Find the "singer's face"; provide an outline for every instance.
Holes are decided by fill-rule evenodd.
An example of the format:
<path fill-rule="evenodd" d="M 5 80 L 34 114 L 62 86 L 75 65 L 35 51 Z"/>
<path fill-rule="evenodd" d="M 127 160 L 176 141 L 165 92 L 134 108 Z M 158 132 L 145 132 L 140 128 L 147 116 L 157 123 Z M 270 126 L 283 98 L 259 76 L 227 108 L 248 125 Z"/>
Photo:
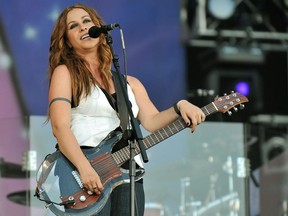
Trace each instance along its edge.
<path fill-rule="evenodd" d="M 95 50 L 99 41 L 99 39 L 98 38 L 94 39 L 89 37 L 88 31 L 90 27 L 95 26 L 95 25 L 89 15 L 85 10 L 78 8 L 76 8 L 72 10 L 67 14 L 67 37 L 70 44 L 76 52 L 84 54 L 88 51 L 92 49 Z"/>

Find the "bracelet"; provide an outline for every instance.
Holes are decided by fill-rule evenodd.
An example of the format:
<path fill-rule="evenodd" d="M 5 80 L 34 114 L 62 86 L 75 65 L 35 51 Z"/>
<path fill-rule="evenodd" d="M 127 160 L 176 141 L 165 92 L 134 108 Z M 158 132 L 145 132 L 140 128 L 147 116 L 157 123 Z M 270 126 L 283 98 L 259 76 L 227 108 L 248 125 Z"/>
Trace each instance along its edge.
<path fill-rule="evenodd" d="M 180 110 L 179 109 L 177 105 L 178 102 L 174 103 L 173 107 L 175 112 L 180 116 L 181 116 Z"/>

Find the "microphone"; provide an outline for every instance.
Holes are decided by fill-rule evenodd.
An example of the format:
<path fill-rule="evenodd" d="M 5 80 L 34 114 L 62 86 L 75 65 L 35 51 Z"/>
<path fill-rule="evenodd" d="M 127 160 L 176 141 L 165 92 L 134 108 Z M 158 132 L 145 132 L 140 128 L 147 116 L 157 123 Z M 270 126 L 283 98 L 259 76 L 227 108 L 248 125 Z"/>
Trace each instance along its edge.
<path fill-rule="evenodd" d="M 119 27 L 119 24 L 115 23 L 114 24 L 104 25 L 100 27 L 94 26 L 91 27 L 88 31 L 89 36 L 92 38 L 97 38 L 99 37 L 101 33 L 107 33 L 107 32 L 112 30 L 117 27 Z"/>

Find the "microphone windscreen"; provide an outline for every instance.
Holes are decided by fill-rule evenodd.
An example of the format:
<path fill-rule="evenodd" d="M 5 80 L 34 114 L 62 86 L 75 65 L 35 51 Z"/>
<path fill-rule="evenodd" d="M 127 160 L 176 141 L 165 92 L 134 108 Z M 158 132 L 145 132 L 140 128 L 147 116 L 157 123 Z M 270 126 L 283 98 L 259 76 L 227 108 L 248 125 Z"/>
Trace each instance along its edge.
<path fill-rule="evenodd" d="M 101 28 L 94 26 L 92 26 L 88 31 L 89 36 L 92 38 L 98 38 L 102 32 L 101 29 Z"/>

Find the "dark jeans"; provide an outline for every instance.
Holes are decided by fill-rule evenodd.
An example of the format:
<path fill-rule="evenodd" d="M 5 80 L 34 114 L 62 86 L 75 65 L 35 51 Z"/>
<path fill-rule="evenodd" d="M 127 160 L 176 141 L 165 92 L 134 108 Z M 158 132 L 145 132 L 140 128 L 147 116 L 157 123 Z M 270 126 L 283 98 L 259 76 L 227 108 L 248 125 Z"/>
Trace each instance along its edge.
<path fill-rule="evenodd" d="M 107 202 L 103 208 L 97 215 L 98 216 L 130 216 L 130 184 L 122 184 L 115 188 L 111 194 Z M 135 197 L 136 195 L 135 204 L 135 216 L 143 216 L 144 214 L 145 202 L 145 198 L 143 186 L 143 180 L 140 180 L 135 183 Z"/>

